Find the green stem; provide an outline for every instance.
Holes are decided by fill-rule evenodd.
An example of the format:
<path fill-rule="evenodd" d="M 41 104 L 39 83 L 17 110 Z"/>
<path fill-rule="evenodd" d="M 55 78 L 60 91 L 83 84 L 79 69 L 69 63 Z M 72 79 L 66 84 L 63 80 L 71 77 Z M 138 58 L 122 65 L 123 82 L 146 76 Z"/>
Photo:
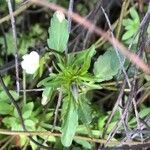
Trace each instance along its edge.
<path fill-rule="evenodd" d="M 120 15 L 119 20 L 119 22 L 117 27 L 116 36 L 118 40 L 120 38 L 120 34 L 122 26 L 122 22 L 124 17 L 127 13 L 127 9 L 129 5 L 130 1 L 129 3 L 129 0 L 125 0 L 123 3 Z"/>
<path fill-rule="evenodd" d="M 25 106 L 26 102 L 26 73 L 23 69 L 23 103 Z"/>
<path fill-rule="evenodd" d="M 106 86 L 102 86 L 102 88 L 107 90 L 114 91 L 118 91 L 118 88 L 113 87 L 109 86 L 111 87 Z M 130 89 L 125 89 L 124 92 L 130 92 Z"/>

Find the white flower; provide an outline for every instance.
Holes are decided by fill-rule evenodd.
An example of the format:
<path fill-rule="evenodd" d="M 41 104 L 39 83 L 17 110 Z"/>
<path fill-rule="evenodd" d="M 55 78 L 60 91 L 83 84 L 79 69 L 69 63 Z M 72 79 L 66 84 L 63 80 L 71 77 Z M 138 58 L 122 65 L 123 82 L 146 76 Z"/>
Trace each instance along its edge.
<path fill-rule="evenodd" d="M 27 54 L 23 56 L 23 61 L 21 63 L 22 68 L 26 71 L 26 73 L 30 74 L 34 74 L 37 69 L 38 69 L 39 65 L 39 58 L 40 58 L 38 53 L 35 51 L 33 51 L 29 54 Z"/>
<path fill-rule="evenodd" d="M 65 19 L 65 15 L 60 11 L 56 11 L 56 15 L 59 21 L 61 22 Z"/>

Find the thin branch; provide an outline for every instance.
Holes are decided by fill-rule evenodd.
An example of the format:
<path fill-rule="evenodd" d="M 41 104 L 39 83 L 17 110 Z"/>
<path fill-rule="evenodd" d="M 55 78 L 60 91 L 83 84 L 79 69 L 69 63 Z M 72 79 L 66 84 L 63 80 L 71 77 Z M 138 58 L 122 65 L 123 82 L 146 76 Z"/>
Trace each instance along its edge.
<path fill-rule="evenodd" d="M 71 15 L 73 11 L 73 8 L 74 0 L 70 0 L 69 2 L 69 6 L 68 11 Z M 69 15 L 68 17 L 68 31 L 70 34 L 71 30 L 72 19 Z M 68 46 L 65 50 L 65 54 L 69 53 L 68 52 Z"/>
<path fill-rule="evenodd" d="M 4 143 L 10 139 L 10 136 L 6 136 L 8 137 L 4 137 L 1 141 L 0 139 L 0 145 Z"/>
<path fill-rule="evenodd" d="M 122 98 L 126 84 L 125 80 L 124 83 L 123 82 L 122 86 L 120 90 L 120 93 L 114 106 L 112 111 L 111 112 L 110 117 L 109 115 L 108 120 L 104 128 L 103 135 L 102 135 L 104 138 L 107 131 L 109 125 L 116 111 L 119 106 L 119 104 Z"/>
<path fill-rule="evenodd" d="M 39 136 L 50 136 L 61 137 L 62 134 L 60 133 L 55 133 L 48 131 L 12 131 L 4 129 L 0 129 L 0 134 L 9 135 L 19 135 L 30 136 L 30 135 L 34 136 L 38 135 Z M 106 140 L 93 138 L 85 137 L 76 135 L 75 134 L 74 139 L 83 140 L 95 143 L 102 143 L 102 144 L 106 142 Z M 141 142 L 137 142 L 131 141 L 133 142 L 127 142 L 123 144 L 133 145 L 140 144 L 141 144 Z M 119 142 L 115 140 L 115 141 L 110 142 L 111 147 L 112 145 L 116 145 L 120 143 Z"/>
<path fill-rule="evenodd" d="M 125 15 L 127 11 L 127 9 L 130 3 L 130 0 L 124 0 L 124 2 L 123 2 L 121 10 L 119 19 L 118 20 L 119 23 L 118 24 L 116 34 L 116 38 L 119 39 L 120 39 L 120 35 L 122 34 L 120 34 L 122 27 L 122 22 Z"/>
<path fill-rule="evenodd" d="M 23 84 L 22 82 L 23 86 L 23 105 L 26 105 L 26 73 L 23 69 L 22 73 L 23 71 Z"/>
<path fill-rule="evenodd" d="M 131 99 L 133 98 L 134 92 L 135 88 L 134 90 L 135 86 L 132 86 L 132 87 L 129 97 L 128 95 L 128 100 L 127 101 L 124 109 L 122 115 L 120 119 L 116 124 L 113 129 L 108 136 L 107 141 L 105 144 L 106 147 L 110 141 L 114 136 L 116 133 L 118 129 L 121 125 L 121 124 L 126 117 L 127 114 L 131 107 L 131 104 L 132 100 Z"/>
<path fill-rule="evenodd" d="M 60 88 L 58 99 L 57 105 L 54 113 L 54 119 L 52 132 L 55 128 L 58 115 L 59 108 L 61 104 L 62 99 L 62 95 L 63 93 L 61 89 Z"/>
<path fill-rule="evenodd" d="M 26 90 L 22 89 L 21 88 L 20 92 L 25 92 L 23 91 L 28 92 L 37 92 L 44 91 L 44 88 L 39 88 L 41 89 L 24 89 Z"/>
<path fill-rule="evenodd" d="M 13 12 L 13 16 L 16 17 L 17 16 L 27 9 L 33 4 L 29 2 L 26 3 L 24 3 L 23 6 L 22 6 L 15 11 Z M 0 24 L 4 23 L 5 22 L 10 20 L 11 18 L 11 16 L 9 15 L 6 16 L 0 19 Z"/>
<path fill-rule="evenodd" d="M 70 15 L 73 11 L 73 8 L 74 0 L 70 0 L 69 5 L 68 13 L 69 11 Z M 71 29 L 72 19 L 69 15 L 68 18 L 68 30 L 70 34 Z"/>
<path fill-rule="evenodd" d="M 134 107 L 135 117 L 136 115 L 137 127 L 138 129 L 142 130 L 141 127 L 140 119 L 138 118 L 140 118 L 137 108 L 137 104 L 135 100 L 135 98 L 133 98 L 132 101 Z M 140 134 L 141 136 L 142 141 L 143 143 L 143 138 L 142 134 Z"/>
<path fill-rule="evenodd" d="M 15 23 L 15 19 L 13 15 L 12 4 L 11 5 L 11 0 L 7 0 L 9 11 L 9 12 L 11 19 L 12 31 L 13 37 L 14 43 L 13 41 L 15 52 L 15 62 L 16 76 L 16 81 L 17 91 L 19 95 L 20 86 L 19 82 L 19 78 L 18 63 L 18 54 L 17 41 L 16 28 Z"/>
<path fill-rule="evenodd" d="M 143 53 L 145 50 L 147 38 L 147 30 L 149 25 L 150 19 L 150 2 L 149 0 L 148 9 L 144 17 L 141 22 L 140 27 L 140 32 L 138 44 L 138 55 L 141 56 L 143 55 Z M 137 107 L 137 105 L 135 99 L 137 95 L 137 90 L 133 93 L 135 94 L 132 100 L 132 101 L 134 108 L 136 119 L 137 123 L 137 127 L 141 130 L 142 130 L 141 127 L 141 125 L 138 112 Z M 138 76 L 137 75 L 137 70 L 135 70 L 134 77 Z M 143 137 L 142 133 L 140 133 L 141 139 L 141 141 L 143 141 Z M 134 79 L 134 81 L 136 84 L 135 86 L 137 87 L 137 85 L 136 80 L 138 79 Z"/>
<path fill-rule="evenodd" d="M 124 67 L 124 63 L 123 65 L 120 55 L 116 46 L 115 45 L 114 43 L 114 48 L 119 61 L 120 66 L 121 66 L 122 71 L 124 74 L 126 80 L 128 84 L 129 89 L 131 89 L 131 85 L 126 71 Z M 103 7 L 101 7 L 101 8 L 103 12 L 107 22 L 110 29 L 111 37 L 112 35 L 112 39 L 114 42 L 115 37 L 114 36 L 112 27 L 107 14 L 106 13 Z"/>
<path fill-rule="evenodd" d="M 6 148 L 10 143 L 10 141 L 11 143 L 14 138 L 14 136 L 11 137 L 11 138 L 7 140 L 7 143 L 6 141 L 0 149 L 1 150 L 5 150 Z"/>

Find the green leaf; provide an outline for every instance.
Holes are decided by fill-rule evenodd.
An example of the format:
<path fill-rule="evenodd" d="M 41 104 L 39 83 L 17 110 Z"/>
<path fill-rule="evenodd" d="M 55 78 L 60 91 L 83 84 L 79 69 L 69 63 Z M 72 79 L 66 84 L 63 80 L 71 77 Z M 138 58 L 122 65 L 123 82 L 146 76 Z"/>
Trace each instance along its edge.
<path fill-rule="evenodd" d="M 27 128 L 28 129 L 31 131 L 31 130 L 35 130 L 35 122 L 32 120 L 28 119 L 24 121 L 25 125 Z"/>
<path fill-rule="evenodd" d="M 27 136 L 21 135 L 19 135 L 20 139 L 20 145 L 23 146 L 27 143 L 25 142 L 29 142 L 27 141 L 29 140 Z"/>
<path fill-rule="evenodd" d="M 30 144 L 32 148 L 32 150 L 37 150 L 38 147 L 37 144 L 33 143 L 30 139 Z M 35 141 L 39 141 L 38 140 L 36 136 L 33 136 L 33 138 Z"/>
<path fill-rule="evenodd" d="M 126 27 L 127 26 L 132 26 L 133 22 L 133 20 L 129 18 L 125 19 L 124 19 L 122 24 L 124 24 L 122 25 Z"/>
<path fill-rule="evenodd" d="M 5 91 L 0 91 L 0 102 L 5 102 L 10 103 L 10 100 L 8 96 Z M 18 92 L 17 94 L 15 91 L 9 90 L 11 91 L 9 91 L 15 100 L 18 100 L 19 98 Z"/>
<path fill-rule="evenodd" d="M 58 74 L 55 79 L 54 77 L 51 81 L 49 77 L 41 81 L 38 85 L 38 86 L 42 84 L 43 85 L 46 87 L 52 87 L 54 89 L 61 86 L 63 84 L 65 84 L 66 80 L 65 82 L 62 76 Z M 48 78 L 49 78 L 49 79 L 48 80 Z"/>
<path fill-rule="evenodd" d="M 109 124 L 108 128 L 107 133 L 109 133 L 113 130 L 117 123 L 117 122 L 118 121 L 114 122 L 109 123 Z"/>
<path fill-rule="evenodd" d="M 48 45 L 50 49 L 53 49 L 59 52 L 63 52 L 66 49 L 68 41 L 69 36 L 68 27 L 68 23 L 66 19 L 63 19 L 62 22 L 60 22 L 56 14 L 56 12 L 53 16 L 53 18 L 51 20 L 51 25 L 49 29 L 49 36 L 50 36 L 48 40 L 47 41 Z"/>
<path fill-rule="evenodd" d="M 90 149 L 91 150 L 92 149 L 92 145 L 87 141 L 83 140 L 75 139 L 75 142 L 81 145 L 82 145 L 83 148 Z"/>
<path fill-rule="evenodd" d="M 15 52 L 14 47 L 14 43 L 13 45 L 14 41 L 13 36 L 11 32 L 9 32 L 5 34 L 6 38 L 7 46 L 7 53 L 8 55 L 16 53 Z M 4 41 L 2 37 L 0 37 L 0 44 L 4 45 Z"/>
<path fill-rule="evenodd" d="M 139 16 L 136 10 L 134 10 L 136 9 L 132 7 L 130 10 L 130 14 L 131 18 L 124 19 L 123 22 L 123 26 L 124 26 L 126 31 L 123 35 L 122 40 L 130 40 L 133 36 L 134 35 L 136 34 L 140 25 L 140 21 Z"/>
<path fill-rule="evenodd" d="M 150 114 L 150 108 L 145 108 L 139 112 L 140 119 L 141 118 L 143 118 L 149 114 Z M 130 125 L 136 123 L 136 118 L 134 118 L 136 117 L 132 118 L 129 122 Z"/>
<path fill-rule="evenodd" d="M 33 47 L 35 44 L 35 40 L 31 37 L 29 35 L 23 34 L 21 36 L 20 34 L 19 48 L 19 54 L 22 54 L 23 55 L 27 53 L 29 47 Z"/>
<path fill-rule="evenodd" d="M 34 36 L 38 36 L 42 34 L 43 33 L 43 29 L 42 28 L 39 24 L 36 24 L 32 26 L 31 33 L 30 33 L 32 37 Z"/>
<path fill-rule="evenodd" d="M 13 130 L 19 131 L 20 130 L 21 132 L 22 128 L 22 124 L 21 126 L 20 120 L 14 117 L 5 117 L 2 121 L 7 127 L 12 129 Z"/>
<path fill-rule="evenodd" d="M 46 86 L 47 83 L 52 81 L 58 76 L 55 74 L 51 74 L 50 77 L 48 77 L 44 79 L 38 83 L 37 87 L 39 87 L 43 85 Z"/>
<path fill-rule="evenodd" d="M 82 66 L 79 72 L 81 73 L 79 74 L 83 74 L 82 75 L 86 73 L 87 73 L 88 70 L 90 66 L 91 62 L 92 55 L 93 56 L 94 56 L 96 52 L 95 50 L 95 46 L 93 44 L 87 51 L 87 53 L 85 55 L 84 61 Z"/>
<path fill-rule="evenodd" d="M 65 117 L 63 122 L 62 129 L 62 134 L 61 141 L 62 143 L 65 147 L 69 147 L 71 144 L 77 128 L 78 124 L 78 113 L 73 100 L 72 97 L 69 101 L 69 103 Z"/>
<path fill-rule="evenodd" d="M 78 112 L 79 118 L 82 122 L 86 124 L 90 124 L 92 120 L 92 116 L 91 109 L 88 103 L 88 101 L 85 96 L 86 95 L 82 95 L 79 100 Z"/>
<path fill-rule="evenodd" d="M 150 75 L 146 74 L 145 73 L 144 77 L 146 80 L 146 81 L 150 81 Z M 150 82 L 146 82 L 148 83 Z"/>
<path fill-rule="evenodd" d="M 134 30 L 127 30 L 129 31 L 125 32 L 125 34 L 123 34 L 122 40 L 126 40 L 130 38 L 135 34 Z"/>
<path fill-rule="evenodd" d="M 65 65 L 61 63 L 57 63 L 57 65 L 60 69 L 62 71 L 66 69 L 66 66 Z M 58 68 L 57 70 L 59 71 Z"/>
<path fill-rule="evenodd" d="M 67 97 L 64 97 L 62 106 L 61 115 L 61 119 L 64 123 L 66 113 L 67 113 L 69 105 L 69 99 L 70 101 L 69 96 L 65 96 Z"/>
<path fill-rule="evenodd" d="M 137 20 L 140 21 L 139 16 L 135 8 L 131 7 L 133 8 L 130 8 L 129 12 L 130 10 L 130 14 L 133 20 Z"/>
<path fill-rule="evenodd" d="M 98 81 L 99 82 L 106 81 L 104 80 L 109 80 L 113 78 L 113 76 L 117 74 L 120 67 L 119 66 L 119 61 L 117 56 L 114 50 L 109 50 L 107 51 L 103 54 L 104 55 L 99 56 L 97 60 L 94 64 L 94 67 L 93 71 L 96 77 L 99 78 Z"/>
<path fill-rule="evenodd" d="M 4 115 L 9 114 L 11 114 L 13 111 L 13 106 L 12 106 L 9 104 L 5 102 L 0 102 L 0 114 Z"/>
<path fill-rule="evenodd" d="M 130 30 L 128 31 L 133 30 L 134 32 L 135 28 L 134 30 L 133 25 L 127 25 L 126 27 L 125 25 L 125 30 Z"/>
<path fill-rule="evenodd" d="M 95 49 L 95 45 L 93 45 L 88 49 L 80 51 L 82 52 L 72 53 L 70 55 L 70 59 L 72 56 L 72 61 L 75 61 L 71 63 L 73 64 L 71 64 L 74 68 L 78 66 L 79 69 L 80 67 L 79 74 L 80 74 L 82 75 L 86 73 L 88 70 L 90 66 L 92 57 L 94 56 L 96 52 Z"/>
<path fill-rule="evenodd" d="M 2 121 L 7 127 L 11 127 L 11 124 L 14 124 L 16 122 L 16 118 L 14 117 L 5 117 Z"/>
<path fill-rule="evenodd" d="M 76 54 L 75 53 L 70 53 L 66 55 L 67 56 L 67 62 L 66 62 L 66 66 L 72 66 L 72 67 L 75 67 L 76 63 L 73 62 L 76 62 L 77 58 L 75 57 Z M 63 67 L 65 67 L 64 64 Z M 62 68 L 62 67 L 61 67 Z M 62 70 L 62 69 L 61 70 Z"/>
<path fill-rule="evenodd" d="M 86 91 L 97 89 L 101 89 L 103 88 L 99 85 L 92 82 L 84 82 L 83 85 L 86 86 Z"/>
<path fill-rule="evenodd" d="M 50 57 L 49 59 L 49 53 L 48 53 L 44 54 L 44 55 L 40 60 L 40 61 L 39 65 L 40 63 L 39 71 L 39 76 L 41 77 L 43 73 L 44 69 L 44 65 L 45 65 L 48 60 L 49 62 Z"/>
<path fill-rule="evenodd" d="M 98 119 L 98 129 L 101 131 L 103 131 L 105 123 L 106 123 L 106 119 L 109 117 L 107 115 L 103 115 L 99 117 L 101 118 Z"/>
<path fill-rule="evenodd" d="M 23 114 L 23 118 L 26 119 L 30 117 L 33 110 L 34 105 L 33 102 L 29 102 L 31 103 L 27 103 L 24 107 L 23 105 L 23 111 L 22 109 Z"/>
<path fill-rule="evenodd" d="M 77 78 L 85 82 L 87 81 L 90 82 L 94 82 L 96 80 L 95 76 L 91 75 L 93 74 L 85 73 L 87 74 L 81 75 Z"/>
<path fill-rule="evenodd" d="M 49 101 L 51 99 L 54 89 L 55 88 L 50 87 L 46 87 L 43 92 L 42 95 L 42 102 L 41 100 L 42 105 L 46 105 Z"/>
<path fill-rule="evenodd" d="M 49 112 L 44 115 L 45 120 L 44 118 L 44 122 L 47 122 L 51 120 L 52 118 L 53 120 L 53 111 Z"/>
<path fill-rule="evenodd" d="M 85 58 L 86 60 L 88 55 L 91 59 L 95 54 L 96 53 L 95 48 L 95 47 L 93 44 L 89 49 L 83 50 L 76 53 L 75 58 L 75 64 L 80 66 L 81 64 L 82 66 L 85 60 Z"/>

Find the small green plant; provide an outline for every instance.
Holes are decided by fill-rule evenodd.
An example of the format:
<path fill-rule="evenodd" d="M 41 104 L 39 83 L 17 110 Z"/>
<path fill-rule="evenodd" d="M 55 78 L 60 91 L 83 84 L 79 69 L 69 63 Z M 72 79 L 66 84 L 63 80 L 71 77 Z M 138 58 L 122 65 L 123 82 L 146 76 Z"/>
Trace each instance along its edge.
<path fill-rule="evenodd" d="M 133 39 L 135 36 L 135 42 L 133 43 L 137 43 L 138 38 L 139 36 L 138 31 L 140 27 L 140 19 L 139 15 L 137 11 L 133 6 L 131 9 L 130 7 L 129 13 L 131 17 L 132 18 L 127 18 L 123 20 L 123 25 L 125 29 L 125 32 L 122 37 L 122 40 L 126 42 L 126 43 L 130 43 Z M 149 35 L 150 31 L 150 26 L 147 31 Z"/>
<path fill-rule="evenodd" d="M 130 61 L 120 54 L 120 58 L 125 68 L 127 74 L 124 76 L 119 70 L 121 67 L 117 56 L 113 46 L 112 46 L 101 37 L 97 42 L 93 43 L 98 37 L 93 34 L 88 37 L 88 48 L 78 51 L 74 48 L 79 47 L 86 43 L 87 38 L 82 36 L 74 39 L 75 35 L 79 37 L 82 31 L 86 33 L 85 28 L 71 22 L 71 36 L 68 31 L 70 24 L 63 13 L 59 11 L 55 12 L 51 18 L 49 28 L 47 20 L 51 12 L 44 8 L 39 7 L 35 5 L 30 6 L 30 2 L 24 2 L 24 0 L 15 0 L 11 1 L 13 10 L 17 12 L 15 15 L 15 22 L 17 38 L 18 60 L 18 70 L 12 60 L 16 59 L 15 55 L 14 41 L 12 33 L 13 29 L 11 25 L 11 17 L 7 17 L 9 13 L 7 2 L 6 0 L 0 0 L 1 25 L 0 46 L 1 51 L 0 64 L 0 80 L 1 84 L 0 89 L 0 134 L 0 149 L 29 149 L 36 150 L 40 149 L 73 150 L 95 150 L 101 141 L 105 142 L 110 137 L 112 137 L 106 148 L 118 145 L 123 138 L 126 141 L 128 135 L 132 138 L 131 145 L 136 143 L 142 136 L 145 143 L 149 137 L 148 132 L 145 132 L 150 124 L 148 120 L 150 113 L 149 104 L 147 100 L 149 97 L 149 86 L 150 76 L 137 69 L 135 73 L 135 65 L 129 65 Z M 117 32 L 117 37 L 122 40 L 126 47 L 130 47 L 130 50 L 135 53 L 140 48 L 141 42 L 146 44 L 145 51 L 141 51 L 141 55 L 145 64 L 148 63 L 149 53 L 148 48 L 150 28 L 148 26 L 146 38 L 141 38 L 145 32 L 144 23 L 144 17 L 149 14 L 146 11 L 148 7 L 147 3 L 142 3 L 142 15 L 140 16 L 141 9 L 135 6 L 136 2 L 125 1 L 122 6 L 120 15 L 108 13 L 117 8 L 118 3 L 111 2 L 103 0 L 103 6 L 106 11 L 105 14 L 110 20 L 110 22 L 118 22 L 114 28 Z M 100 3 L 96 0 L 86 2 L 86 4 L 82 2 L 72 3 L 76 8 L 76 12 L 82 16 L 86 16 L 90 19 L 89 11 L 102 15 L 100 9 L 95 11 Z M 71 2 L 64 0 L 48 0 L 48 2 L 55 3 L 65 8 L 71 10 Z M 20 90 L 18 95 L 16 91 L 16 85 L 15 80 L 17 71 L 19 75 Z M 103 18 L 91 19 L 103 28 L 105 23 Z M 131 85 L 131 90 L 124 81 L 124 80 L 129 78 Z M 135 98 L 137 105 L 137 110 L 134 101 L 130 103 L 130 98 Z M 124 117 L 126 126 L 121 122 Z M 122 101 L 118 104 L 118 96 Z M 139 128 L 145 129 L 139 133 Z M 79 41 L 73 45 L 76 39 Z M 129 9 L 129 14 L 125 17 Z M 129 110 L 126 115 L 126 110 Z M 23 13 L 19 15 L 23 11 Z"/>
<path fill-rule="evenodd" d="M 21 34 L 20 33 L 17 39 L 17 42 L 19 51 L 19 55 L 23 55 L 26 54 L 29 47 L 32 47 L 36 45 L 36 43 L 43 39 L 46 35 L 44 31 L 43 33 L 43 29 L 39 26 L 41 25 L 35 24 L 30 30 L 30 32 L 25 32 Z M 5 36 L 6 36 L 7 51 L 7 55 L 13 54 L 11 55 L 15 54 L 14 46 L 13 42 L 14 42 L 13 36 L 11 32 L 7 32 Z M 4 40 L 2 36 L 0 36 L 0 45 L 2 45 L 2 52 L 4 53 L 5 51 Z M 39 37 L 40 35 L 40 39 Z"/>
<path fill-rule="evenodd" d="M 27 130 L 32 131 L 44 131 L 46 130 L 42 127 L 42 123 L 45 122 L 47 122 L 51 117 L 52 116 L 52 112 L 51 111 L 47 111 L 44 120 L 42 120 L 43 116 L 43 113 L 41 108 L 35 108 L 35 105 L 37 105 L 37 103 L 34 104 L 33 102 L 29 102 L 25 104 L 19 107 L 21 107 L 22 116 Z M 0 114 L 2 118 L 3 127 L 4 126 L 8 128 L 6 129 L 10 129 L 13 131 L 23 131 L 22 123 L 19 116 L 17 111 L 10 102 L 9 99 L 9 98 L 5 92 L 4 91 L 0 91 Z M 31 141 L 30 141 L 28 137 L 23 135 L 20 135 L 20 137 L 19 142 L 21 146 L 23 146 L 27 144 L 30 144 L 33 150 L 35 150 L 37 149 L 37 145 Z M 9 91 L 13 97 L 17 102 L 19 101 L 19 97 L 17 93 L 14 91 Z M 45 138 L 49 141 L 53 140 L 51 138 L 47 138 L 45 137 Z M 37 140 L 37 137 L 35 136 L 32 137 L 36 140 Z M 43 139 L 44 137 L 43 135 Z"/>
<path fill-rule="evenodd" d="M 123 22 L 123 26 L 124 26 L 126 31 L 123 35 L 122 40 L 126 40 L 125 41 L 130 39 L 134 37 L 134 36 L 138 31 L 140 24 L 140 19 L 138 14 L 135 8 L 130 8 L 129 12 L 131 17 L 131 18 L 124 19 Z"/>
<path fill-rule="evenodd" d="M 92 119 L 92 108 L 90 104 L 90 99 L 86 95 L 89 90 L 95 89 L 99 89 L 102 87 L 98 83 L 108 80 L 112 79 L 114 75 L 116 75 L 119 69 L 119 64 L 118 59 L 114 51 L 110 50 L 105 53 L 104 55 L 100 56 L 94 64 L 93 72 L 88 72 L 91 65 L 91 61 L 92 57 L 96 54 L 95 47 L 93 44 L 89 49 L 83 50 L 80 52 L 65 54 L 64 52 L 67 47 L 68 40 L 69 36 L 68 29 L 68 22 L 60 12 L 56 12 L 51 20 L 51 25 L 49 29 L 49 39 L 47 40 L 49 48 L 53 50 L 53 53 L 57 61 L 53 62 L 56 73 L 52 73 L 46 78 L 39 83 L 38 86 L 45 86 L 45 90 L 42 96 L 47 97 L 51 96 L 53 92 L 60 91 L 62 92 L 62 101 L 63 103 L 61 109 L 61 129 L 62 135 L 61 140 L 62 144 L 66 147 L 70 146 L 79 124 L 84 124 L 88 129 Z M 46 98 L 50 100 L 50 98 Z"/>
<path fill-rule="evenodd" d="M 120 108 L 115 112 L 112 119 L 107 128 L 104 128 L 110 114 L 110 111 L 106 111 L 103 104 L 97 106 L 92 102 L 92 97 L 90 94 L 104 87 L 105 83 L 101 82 L 112 80 L 114 76 L 116 76 L 120 68 L 119 61 L 113 48 L 106 44 L 102 47 L 107 50 L 104 54 L 99 56 L 95 62 L 91 60 L 97 54 L 94 43 L 89 48 L 76 52 L 71 52 L 71 50 L 67 50 L 69 38 L 68 23 L 63 13 L 56 11 L 50 21 L 50 26 L 48 30 L 49 35 L 47 41 L 48 48 L 46 48 L 45 52 L 40 56 L 37 52 L 33 51 L 29 54 L 26 54 L 28 48 L 34 46 L 36 42 L 45 38 L 45 33 L 38 23 L 31 28 L 31 30 L 28 34 L 24 33 L 18 35 L 18 41 L 19 55 L 24 55 L 20 66 L 23 68 L 23 87 L 26 81 L 28 89 L 28 82 L 34 80 L 38 81 L 37 87 L 41 87 L 44 88 L 41 100 L 36 94 L 32 97 L 24 93 L 23 97 L 12 90 L 9 91 L 21 109 L 22 117 L 24 121 L 23 124 L 18 113 L 18 109 L 16 110 L 10 102 L 7 94 L 0 88 L 0 106 L 1 126 L 14 131 L 22 131 L 26 129 L 29 131 L 36 131 L 40 132 L 45 131 L 56 130 L 60 138 L 51 135 L 35 136 L 30 135 L 38 142 L 46 146 L 52 145 L 57 149 L 63 149 L 63 147 L 68 147 L 72 146 L 73 149 L 94 149 L 94 145 L 91 142 L 75 138 L 75 135 L 84 136 L 94 138 L 103 138 L 108 136 L 120 118 L 121 117 Z M 125 32 L 122 37 L 125 44 L 129 44 L 137 33 L 140 26 L 140 18 L 137 12 L 134 8 L 130 8 L 130 18 L 124 19 L 123 24 L 125 28 Z M 24 149 L 30 144 L 33 150 L 38 149 L 38 146 L 30 140 L 27 136 L 19 135 L 19 145 Z M 14 54 L 12 34 L 6 32 L 7 46 L 7 54 L 9 55 Z M 143 119 L 145 117 L 150 113 L 148 107 L 143 106 L 138 108 L 139 112 L 139 117 Z M 137 119 L 132 113 L 129 117 L 128 128 L 133 129 L 137 124 Z M 49 75 L 45 77 L 45 63 L 48 67 L 50 61 L 52 66 L 51 66 Z M 0 37 L 0 41 L 2 52 L 2 57 L 5 53 L 4 48 L 4 41 L 3 37 Z M 7 86 L 11 79 L 7 76 L 5 80 Z M 120 135 L 124 128 L 122 125 L 119 129 Z M 56 110 L 51 106 L 56 104 Z M 38 79 L 43 77 L 45 78 L 39 81 Z M 114 137 L 113 139 L 118 140 L 119 138 Z M 101 99 L 97 102 L 101 103 Z M 1 135 L 1 139 L 5 136 Z M 73 140 L 76 144 L 72 144 Z M 138 33 L 135 42 L 138 38 Z"/>

